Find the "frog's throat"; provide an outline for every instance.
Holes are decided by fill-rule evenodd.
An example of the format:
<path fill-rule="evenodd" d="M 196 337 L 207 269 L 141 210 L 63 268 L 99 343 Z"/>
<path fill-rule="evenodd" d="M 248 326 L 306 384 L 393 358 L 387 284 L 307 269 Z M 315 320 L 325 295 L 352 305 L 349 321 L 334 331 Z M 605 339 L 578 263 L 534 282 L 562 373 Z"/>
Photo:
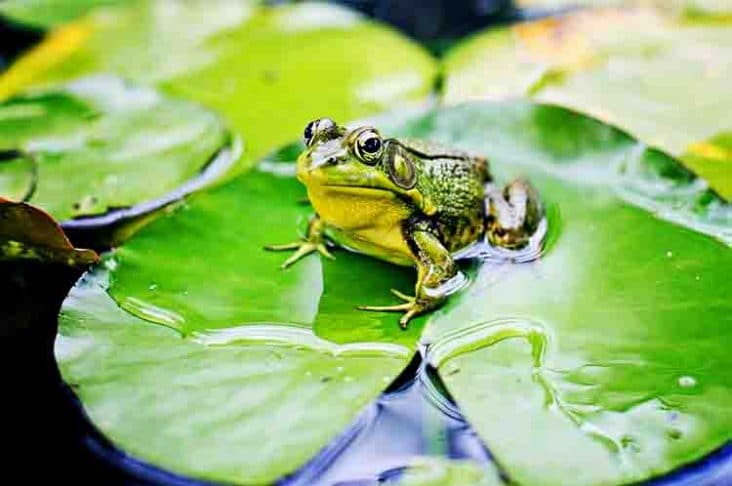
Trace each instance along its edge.
<path fill-rule="evenodd" d="M 360 195 L 368 197 L 377 197 L 390 198 L 394 196 L 394 192 L 386 188 L 378 187 L 358 186 L 354 186 L 342 184 L 322 184 L 320 186 L 322 191 L 336 192 L 341 193 L 355 195 Z"/>

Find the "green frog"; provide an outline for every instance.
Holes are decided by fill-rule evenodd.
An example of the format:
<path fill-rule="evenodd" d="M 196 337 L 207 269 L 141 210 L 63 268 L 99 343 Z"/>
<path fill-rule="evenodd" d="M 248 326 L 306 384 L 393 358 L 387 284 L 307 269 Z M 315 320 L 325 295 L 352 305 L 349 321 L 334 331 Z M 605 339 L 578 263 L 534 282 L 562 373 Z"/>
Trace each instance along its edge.
<path fill-rule="evenodd" d="M 486 239 L 491 245 L 507 249 L 519 249 L 527 245 L 543 217 L 542 205 L 535 191 L 527 181 L 519 178 L 501 189 L 494 184 L 485 158 L 424 141 L 383 137 L 376 128 L 367 125 L 350 130 L 328 118 L 321 118 L 308 124 L 304 131 L 305 148 L 296 161 L 297 178 L 307 187 L 308 198 L 317 213 L 309 221 L 306 237 L 291 244 L 267 246 L 268 251 L 295 250 L 281 267 L 286 268 L 310 253 L 317 252 L 327 258 L 334 258 L 329 247 L 338 246 L 396 264 L 416 267 L 417 276 L 414 296 L 392 289 L 392 293 L 404 302 L 396 305 L 380 306 L 359 306 L 360 310 L 401 312 L 400 326 L 405 329 L 412 318 L 441 305 L 449 295 L 461 288 L 466 281 L 456 262 L 456 253 Z"/>

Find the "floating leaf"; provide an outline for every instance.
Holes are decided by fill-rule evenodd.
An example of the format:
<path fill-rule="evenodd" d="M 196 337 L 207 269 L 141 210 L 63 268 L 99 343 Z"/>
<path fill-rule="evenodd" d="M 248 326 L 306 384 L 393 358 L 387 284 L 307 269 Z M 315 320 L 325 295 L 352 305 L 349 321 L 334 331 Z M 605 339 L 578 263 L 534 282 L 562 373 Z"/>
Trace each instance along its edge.
<path fill-rule="evenodd" d="M 29 201 L 42 207 L 68 226 L 101 225 L 107 221 L 87 218 L 114 211 L 122 218 L 150 211 L 200 186 L 222 172 L 237 159 L 229 157 L 221 163 L 211 163 L 228 146 L 229 136 L 220 119 L 213 114 L 192 103 L 167 99 L 148 88 L 132 86 L 112 77 L 91 77 L 49 90 L 33 92 L 7 100 L 0 105 L 0 194 Z M 76 222 L 67 220 L 86 217 Z"/>
<path fill-rule="evenodd" d="M 209 480 L 250 484 L 270 483 L 301 466 L 349 424 L 360 410 L 389 383 L 410 358 L 411 352 L 407 347 L 385 343 L 337 345 L 316 337 L 308 327 L 273 323 L 252 324 L 215 331 L 195 333 L 185 338 L 173 330 L 147 323 L 119 309 L 103 290 L 101 276 L 91 276 L 73 291 L 63 309 L 55 353 L 65 378 L 72 383 L 90 418 L 119 447 L 139 458 L 178 473 Z"/>
<path fill-rule="evenodd" d="M 0 197 L 0 261 L 5 262 L 9 261 L 30 260 L 45 263 L 59 263 L 64 266 L 83 268 L 95 263 L 98 258 L 95 252 L 88 250 L 75 249 L 54 220 L 46 213 L 28 204 L 10 201 Z"/>
<path fill-rule="evenodd" d="M 91 265 L 97 262 L 98 256 L 94 251 L 74 248 L 56 222 L 45 212 L 28 204 L 10 201 L 0 197 L 0 294 L 2 298 L 0 306 L 0 337 L 12 339 L 3 356 L 24 365 L 27 372 L 23 377 L 30 379 L 34 389 L 41 387 L 40 383 L 48 379 L 49 371 L 56 368 L 51 362 L 53 340 L 56 333 L 56 316 L 63 300 L 76 279 Z M 30 391 L 25 396 L 30 396 L 34 393 Z"/>
<path fill-rule="evenodd" d="M 522 104 L 470 105 L 433 112 L 406 125 L 402 132 L 485 153 L 503 180 L 525 174 L 538 188 L 549 209 L 550 238 L 545 253 L 534 263 L 515 264 L 490 252 L 473 277 L 473 286 L 431 317 L 423 340 L 429 344 L 427 356 L 464 412 L 513 481 L 525 484 L 616 484 L 646 479 L 698 458 L 729 441 L 732 424 L 732 382 L 728 371 L 732 361 L 725 345 L 732 337 L 732 304 L 727 296 L 732 257 L 730 247 L 691 229 L 707 231 L 730 244 L 732 207 L 716 199 L 685 169 L 665 154 L 644 148 L 619 131 L 560 108 Z M 655 209 L 656 216 L 641 208 Z"/>
<path fill-rule="evenodd" d="M 247 142 L 244 155 L 252 161 L 301 132 L 307 122 L 322 115 L 349 120 L 409 102 L 425 101 L 431 92 L 436 69 L 435 62 L 423 49 L 389 29 L 366 20 L 354 11 L 333 5 L 309 3 L 277 7 L 256 7 L 250 2 L 231 2 L 148 0 L 126 8 L 101 9 L 52 33 L 47 40 L 18 61 L 0 79 L 0 98 L 29 84 L 71 78 L 95 72 L 112 72 L 132 80 L 154 84 L 171 94 L 203 103 L 221 113 Z"/>
<path fill-rule="evenodd" d="M 451 103 L 471 99 L 502 99 L 527 96 L 538 101 L 569 107 L 626 130 L 646 143 L 683 159 L 692 169 L 699 167 L 693 155 L 702 143 L 732 130 L 732 115 L 728 108 L 732 103 L 732 90 L 728 88 L 732 62 L 732 25 L 725 21 L 711 23 L 671 20 L 648 11 L 591 10 L 487 32 L 461 44 L 446 59 L 445 101 Z M 727 151 L 716 150 L 715 170 L 700 173 L 721 196 L 732 199 L 732 159 Z"/>
<path fill-rule="evenodd" d="M 618 130 L 565 109 L 521 103 L 467 105 L 410 116 L 383 117 L 378 124 L 385 134 L 429 138 L 487 155 L 500 181 L 524 173 L 537 185 L 549 209 L 549 239 L 543 256 L 536 263 L 512 264 L 489 250 L 482 265 L 468 267 L 473 285 L 431 317 L 424 339 L 428 358 L 509 476 L 518 482 L 556 484 L 613 484 L 651 477 L 702 456 L 730 438 L 732 387 L 726 371 L 731 363 L 725 347 L 732 324 L 725 284 L 732 260 L 732 210 L 689 171 L 661 152 L 650 150 Z M 57 353 L 65 380 L 81 385 L 77 391 L 87 412 L 110 440 L 135 456 L 179 473 L 227 481 L 270 481 L 297 468 L 339 432 L 408 362 L 425 318 L 415 321 L 407 332 L 399 331 L 394 314 L 356 312 L 355 305 L 389 303 L 388 288 L 410 289 L 414 280 L 413 271 L 340 250 L 332 262 L 312 255 L 285 272 L 277 268 L 285 256 L 262 251 L 263 244 L 289 242 L 312 210 L 299 202 L 306 193 L 293 176 L 293 146 L 230 183 L 196 195 L 176 211 L 156 219 L 109 258 L 109 290 L 120 309 L 98 288 L 93 299 L 82 284 L 65 308 Z M 307 370 L 336 369 L 344 367 L 343 381 L 318 395 L 302 377 Z M 263 340 L 266 354 L 284 344 L 304 355 L 266 360 L 255 350 Z M 288 396 L 267 391 L 269 384 L 287 383 Z M 271 425 L 266 450 L 261 452 L 262 431 Z M 201 403 L 192 420 L 190 403 Z M 238 399 L 257 401 L 249 409 Z"/>
<path fill-rule="evenodd" d="M 141 230 L 108 260 L 111 282 L 109 289 L 125 313 L 101 289 L 96 280 L 76 290 L 64 309 L 57 355 L 65 380 L 73 382 L 88 414 L 113 442 L 139 458 L 184 474 L 214 480 L 244 483 L 270 482 L 297 469 L 350 424 L 367 403 L 378 396 L 411 360 L 420 328 L 418 321 L 408 333 L 400 331 L 394 316 L 355 311 L 355 305 L 389 299 L 387 282 L 407 288 L 412 284 L 412 270 L 400 270 L 347 252 L 337 252 L 337 261 L 322 263 L 313 255 L 286 272 L 278 268 L 286 255 L 264 251 L 265 244 L 291 241 L 298 236 L 298 222 L 302 224 L 311 208 L 298 202 L 306 195 L 303 187 L 293 178 L 293 162 L 269 162 L 237 180 L 192 198 L 190 202 Z M 165 329 L 130 314 L 170 327 Z M 350 269 L 368 267 L 368 275 Z M 330 336 L 346 344 L 334 344 Z"/>
<path fill-rule="evenodd" d="M 95 7 L 103 5 L 111 5 L 131 0 L 4 0 L 0 5 L 0 14 L 16 22 L 36 27 L 51 27 L 78 18 Z"/>

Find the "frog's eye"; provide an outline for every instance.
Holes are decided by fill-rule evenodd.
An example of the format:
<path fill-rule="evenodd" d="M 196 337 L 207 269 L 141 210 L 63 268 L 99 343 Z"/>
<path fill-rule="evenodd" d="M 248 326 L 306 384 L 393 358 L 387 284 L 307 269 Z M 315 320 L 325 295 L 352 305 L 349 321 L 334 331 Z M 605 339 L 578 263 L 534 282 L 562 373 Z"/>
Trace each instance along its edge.
<path fill-rule="evenodd" d="M 335 122 L 329 118 L 322 118 L 310 122 L 306 127 L 303 134 L 303 140 L 306 146 L 310 146 L 314 140 L 315 140 L 322 134 L 332 129 L 336 126 Z"/>
<path fill-rule="evenodd" d="M 366 129 L 359 134 L 354 147 L 355 155 L 365 163 L 373 165 L 379 160 L 382 154 L 383 147 L 383 143 L 378 133 L 373 129 Z"/>
<path fill-rule="evenodd" d="M 306 146 L 309 146 L 314 134 L 314 125 L 317 123 L 317 119 L 316 121 L 312 121 L 308 123 L 304 131 L 303 136 L 303 140 Z"/>

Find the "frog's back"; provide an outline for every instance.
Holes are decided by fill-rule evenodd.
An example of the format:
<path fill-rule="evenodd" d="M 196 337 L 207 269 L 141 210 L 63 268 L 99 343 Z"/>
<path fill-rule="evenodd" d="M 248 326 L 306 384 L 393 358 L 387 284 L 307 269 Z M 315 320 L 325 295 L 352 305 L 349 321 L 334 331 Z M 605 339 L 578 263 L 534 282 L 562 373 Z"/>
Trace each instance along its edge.
<path fill-rule="evenodd" d="M 474 156 L 462 151 L 419 140 L 400 140 L 400 142 L 413 156 L 417 173 L 417 189 L 423 196 L 426 214 L 433 220 L 440 229 L 443 242 L 452 252 L 474 243 L 484 232 L 485 203 L 484 199 L 486 183 L 490 181 L 490 177 L 486 159 Z"/>
<path fill-rule="evenodd" d="M 425 140 L 409 138 L 400 139 L 399 138 L 398 143 L 422 161 L 435 161 L 441 163 L 437 165 L 449 165 L 453 163 L 460 165 L 472 166 L 475 172 L 471 177 L 476 177 L 480 179 L 484 182 L 491 182 L 491 176 L 489 170 L 487 158 L 474 155 L 468 152 L 434 142 Z"/>

